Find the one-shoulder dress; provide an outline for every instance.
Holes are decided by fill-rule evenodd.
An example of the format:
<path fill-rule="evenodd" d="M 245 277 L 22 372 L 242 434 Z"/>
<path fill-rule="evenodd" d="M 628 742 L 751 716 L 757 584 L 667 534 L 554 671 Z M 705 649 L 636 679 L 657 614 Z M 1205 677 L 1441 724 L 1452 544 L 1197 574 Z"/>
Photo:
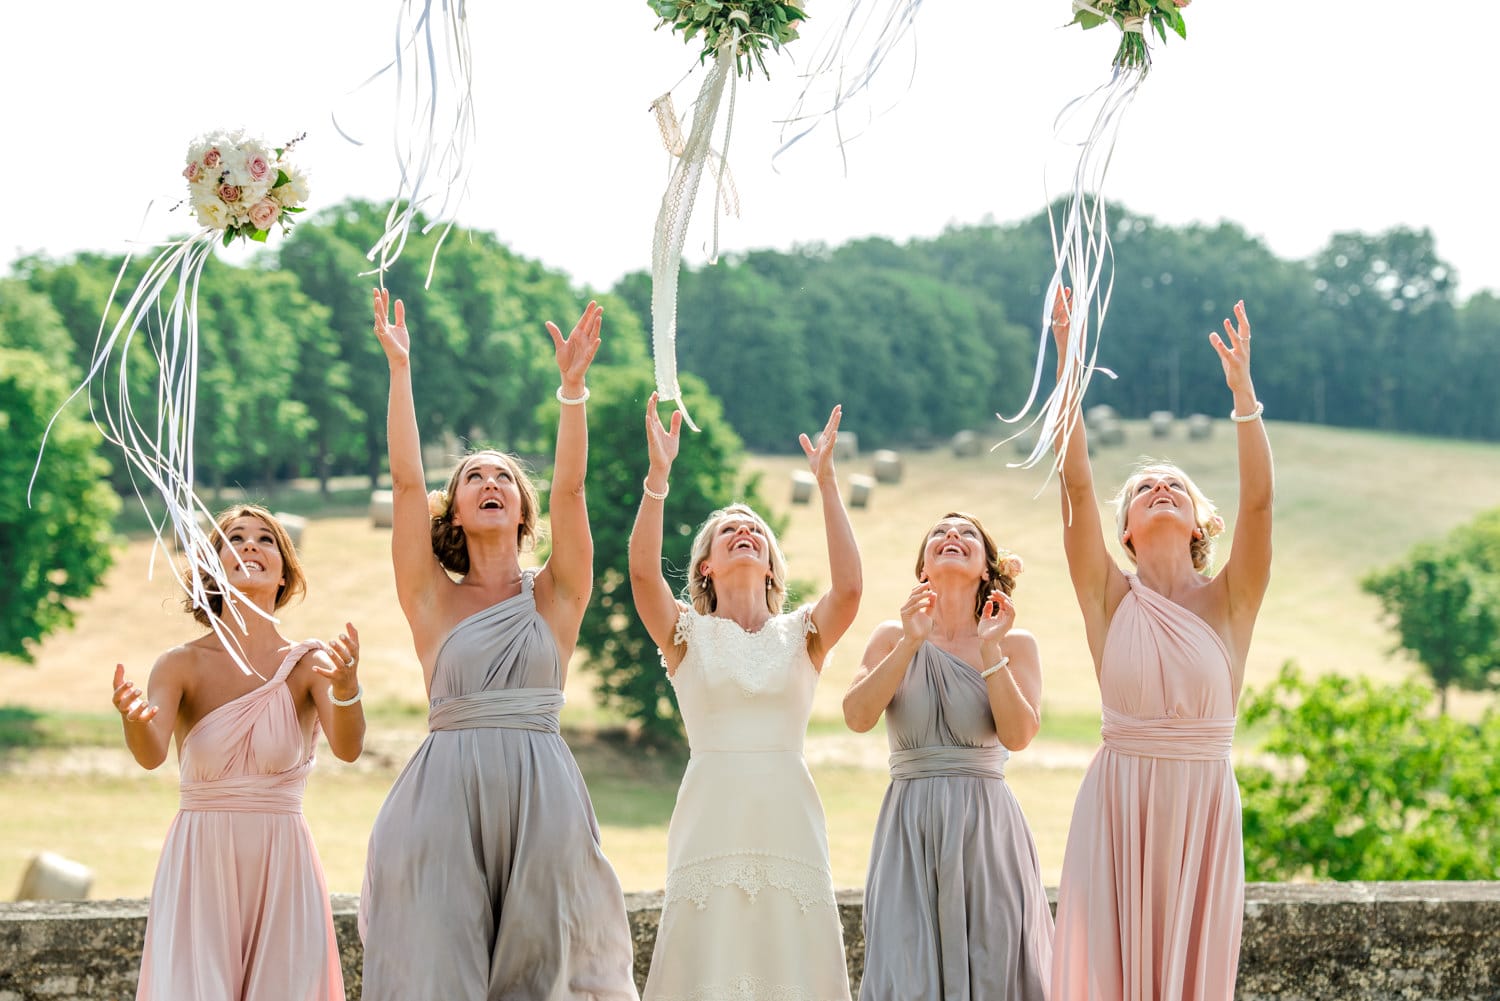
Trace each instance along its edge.
<path fill-rule="evenodd" d="M 430 733 L 395 782 L 374 824 L 359 912 L 364 947 L 363 994 L 364 1001 L 576 1001 L 632 1001 L 638 996 L 632 979 L 633 947 L 619 881 L 601 849 L 599 830 L 585 784 L 559 729 L 561 665 L 555 641 L 535 605 L 533 572 L 525 574 L 521 593 L 464 619 L 453 628 L 438 652 L 431 685 Z"/>
<path fill-rule="evenodd" d="M 1051 969 L 1053 924 L 1032 833 L 1003 776 L 1010 752 L 999 742 L 984 680 L 972 666 L 929 642 L 919 647 L 886 714 L 892 781 L 883 800 L 872 847 L 864 910 L 866 955 L 859 1001 L 1045 1001 Z"/>
<path fill-rule="evenodd" d="M 152 887 L 137 1001 L 181 1001 L 188 998 L 254 1001 L 343 1001 L 344 985 L 324 875 L 301 806 L 306 780 L 313 767 L 317 727 L 304 734 L 286 680 L 297 661 L 321 643 L 309 641 L 294 645 L 267 683 L 207 713 L 179 743 L 180 809 L 169 830 Z"/>
<path fill-rule="evenodd" d="M 649 1001 L 847 1001 L 850 997 L 840 921 L 834 897 L 823 808 L 801 751 L 819 674 L 807 654 L 807 637 L 814 628 L 808 608 L 774 617 L 752 634 L 732 621 L 683 609 L 679 616 L 675 640 L 688 648 L 672 678 L 692 751 L 668 831 L 668 870 L 664 905 L 644 997 Z"/>
<path fill-rule="evenodd" d="M 1103 706 L 1102 743 L 1084 778 L 1073 814 L 1059 886 L 1052 1001 L 1231 1001 L 1234 995 L 1244 904 L 1241 804 L 1229 755 L 1236 721 L 1231 657 L 1220 636 L 1197 615 L 1149 589 L 1132 576 L 1107 631 L 1099 676 Z"/>

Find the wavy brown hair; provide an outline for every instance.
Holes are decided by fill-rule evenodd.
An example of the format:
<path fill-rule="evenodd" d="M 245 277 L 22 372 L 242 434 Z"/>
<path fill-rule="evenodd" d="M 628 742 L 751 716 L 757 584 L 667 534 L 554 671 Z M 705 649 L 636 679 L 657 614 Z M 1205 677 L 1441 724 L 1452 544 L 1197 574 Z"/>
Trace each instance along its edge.
<path fill-rule="evenodd" d="M 240 504 L 224 510 L 216 518 L 216 527 L 212 535 L 217 553 L 229 544 L 225 536 L 230 523 L 241 517 L 253 517 L 264 523 L 272 534 L 283 563 L 282 572 L 283 582 L 278 588 L 273 607 L 277 609 L 305 593 L 305 575 L 291 539 L 285 528 L 269 510 L 258 505 Z M 192 567 L 184 571 L 182 579 L 186 593 L 181 606 L 203 627 L 212 628 L 211 618 L 221 618 L 223 614 L 223 597 L 211 575 L 200 570 L 199 580 L 207 593 L 207 608 L 195 605 L 192 595 Z"/>
<path fill-rule="evenodd" d="M 997 586 L 1007 595 L 1012 595 L 1016 586 L 1016 576 L 1022 571 L 1015 569 L 1014 574 L 1006 572 L 1006 562 L 1016 557 L 1014 553 L 1001 549 L 976 516 L 962 511 L 950 511 L 933 523 L 933 528 L 941 521 L 955 518 L 962 519 L 973 525 L 980 535 L 984 549 L 984 561 L 988 577 L 980 579 L 975 598 L 975 619 L 980 617 L 992 590 Z M 925 569 L 926 547 L 933 531 L 931 527 L 924 535 L 916 558 L 915 573 L 919 581 Z M 1017 567 L 1020 561 L 1016 558 Z"/>
<path fill-rule="evenodd" d="M 442 510 L 431 517 L 431 531 L 432 549 L 441 566 L 452 573 L 463 575 L 469 571 L 470 565 L 466 534 L 462 527 L 453 523 L 453 507 L 457 486 L 468 465 L 475 459 L 493 459 L 509 470 L 521 495 L 521 519 L 517 529 L 517 542 L 519 548 L 536 539 L 539 502 L 537 491 L 520 459 L 510 454 L 491 449 L 482 449 L 470 453 L 462 458 L 453 471 L 441 495 Z"/>

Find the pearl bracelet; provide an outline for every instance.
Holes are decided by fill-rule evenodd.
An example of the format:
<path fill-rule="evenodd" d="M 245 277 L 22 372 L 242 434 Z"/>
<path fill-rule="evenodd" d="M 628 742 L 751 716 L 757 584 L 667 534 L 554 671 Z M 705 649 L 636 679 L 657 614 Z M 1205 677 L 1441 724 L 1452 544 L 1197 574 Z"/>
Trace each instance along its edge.
<path fill-rule="evenodd" d="M 363 694 L 362 682 L 357 682 L 357 690 L 355 695 L 351 698 L 347 700 L 340 700 L 333 694 L 331 686 L 329 693 L 329 698 L 332 705 L 340 707 L 346 707 L 351 706 L 361 701 Z"/>
<path fill-rule="evenodd" d="M 643 479 L 642 486 L 645 495 L 653 499 L 660 501 L 664 501 L 668 496 L 670 487 L 669 486 L 661 492 L 657 492 L 650 488 L 646 479 Z"/>
<path fill-rule="evenodd" d="M 1232 421 L 1238 423 L 1246 423 L 1254 421 L 1261 418 L 1264 410 L 1264 405 L 1262 401 L 1257 401 L 1254 411 L 1252 413 L 1242 416 L 1238 415 L 1232 410 L 1229 416 Z"/>
<path fill-rule="evenodd" d="M 1008 656 L 1003 656 L 997 663 L 980 673 L 980 678 L 986 679 L 1008 666 L 1009 660 Z"/>
<path fill-rule="evenodd" d="M 581 395 L 575 398 L 566 397 L 563 393 L 563 389 L 560 384 L 556 391 L 556 398 L 561 404 L 568 405 L 581 405 L 590 398 L 590 389 L 586 386 L 584 387 Z"/>

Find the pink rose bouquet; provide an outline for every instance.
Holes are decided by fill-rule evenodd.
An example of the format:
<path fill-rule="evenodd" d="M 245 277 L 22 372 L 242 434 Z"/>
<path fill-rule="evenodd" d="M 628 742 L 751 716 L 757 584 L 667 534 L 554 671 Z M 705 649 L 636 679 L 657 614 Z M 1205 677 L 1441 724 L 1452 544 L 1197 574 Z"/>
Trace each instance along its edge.
<path fill-rule="evenodd" d="M 1181 11 L 1191 0 L 1073 0 L 1074 22 L 1086 30 L 1111 22 L 1122 31 L 1122 37 L 1113 62 L 1114 66 L 1121 69 L 1139 69 L 1143 75 L 1151 66 L 1147 34 L 1153 28 L 1164 43 L 1169 28 L 1180 37 L 1186 38 L 1185 22 Z"/>
<path fill-rule="evenodd" d="M 309 196 L 306 177 L 286 158 L 297 140 L 276 148 L 237 130 L 212 132 L 198 138 L 190 145 L 183 174 L 188 183 L 192 208 L 199 223 L 222 232 L 225 246 L 238 236 L 264 243 L 273 224 L 279 223 L 284 231 L 290 224 L 289 216 L 304 211 L 300 204 Z"/>

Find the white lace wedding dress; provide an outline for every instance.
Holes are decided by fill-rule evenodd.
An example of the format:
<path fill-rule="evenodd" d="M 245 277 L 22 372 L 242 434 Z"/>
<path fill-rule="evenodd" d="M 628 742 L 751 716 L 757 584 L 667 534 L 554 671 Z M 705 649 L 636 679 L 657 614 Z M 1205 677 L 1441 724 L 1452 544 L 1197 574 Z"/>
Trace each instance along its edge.
<path fill-rule="evenodd" d="M 801 751 L 818 675 L 806 652 L 806 637 L 815 628 L 806 608 L 772 618 L 759 632 L 747 633 L 731 620 L 681 611 L 676 636 L 688 649 L 673 678 L 692 753 L 678 795 L 668 834 L 668 871 L 664 906 L 644 996 L 645 1001 L 847 1001 L 850 997 L 840 923 L 834 899 L 823 809 Z"/>

